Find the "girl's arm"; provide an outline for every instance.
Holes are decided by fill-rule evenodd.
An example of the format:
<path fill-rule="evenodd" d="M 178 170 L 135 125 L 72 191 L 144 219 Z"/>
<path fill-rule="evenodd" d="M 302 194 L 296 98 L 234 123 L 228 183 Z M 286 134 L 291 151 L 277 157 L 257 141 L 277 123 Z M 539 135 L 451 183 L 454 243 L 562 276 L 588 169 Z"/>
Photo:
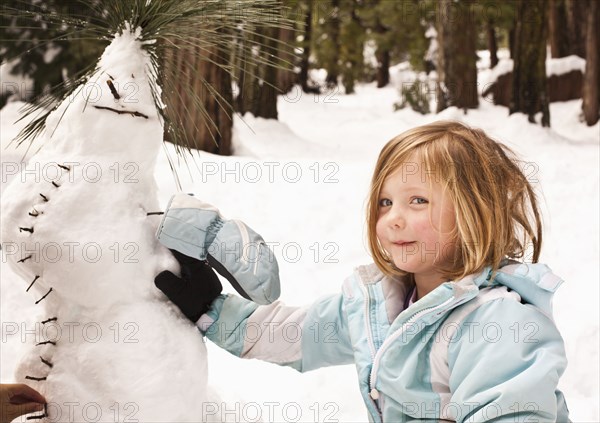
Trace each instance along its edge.
<path fill-rule="evenodd" d="M 194 322 L 202 315 L 196 324 L 207 337 L 236 356 L 244 358 L 257 358 L 304 371 L 335 364 L 345 364 L 354 362 L 343 305 L 342 294 L 325 297 L 306 307 L 290 307 L 274 301 L 279 297 L 279 270 L 275 257 L 261 237 L 241 221 L 224 219 L 215 207 L 186 194 L 176 194 L 170 201 L 157 233 L 158 240 L 164 245 L 183 254 L 175 254 L 182 267 L 181 278 L 169 272 L 161 272 L 154 283 Z M 226 278 L 244 298 L 231 295 L 217 295 L 222 288 L 203 267 L 195 264 L 198 260 L 207 262 Z M 205 305 L 211 305 L 205 314 Z"/>
<path fill-rule="evenodd" d="M 254 358 L 291 367 L 302 372 L 326 366 L 353 363 L 353 354 L 343 304 L 342 294 L 323 297 L 311 305 L 304 307 L 289 307 L 278 301 L 269 305 L 262 306 L 233 295 L 221 295 L 213 303 L 209 312 L 202 317 L 197 324 L 202 332 L 212 341 L 236 356 L 243 358 Z"/>
<path fill-rule="evenodd" d="M 488 302 L 476 309 L 463 320 L 457 332 L 458 336 L 450 342 L 448 353 L 449 381 L 451 394 L 447 409 L 452 411 L 457 422 L 477 422 L 490 421 L 499 422 L 568 421 L 568 411 L 562 393 L 556 388 L 567 363 L 563 340 L 554 323 L 537 308 L 504 298 Z"/>

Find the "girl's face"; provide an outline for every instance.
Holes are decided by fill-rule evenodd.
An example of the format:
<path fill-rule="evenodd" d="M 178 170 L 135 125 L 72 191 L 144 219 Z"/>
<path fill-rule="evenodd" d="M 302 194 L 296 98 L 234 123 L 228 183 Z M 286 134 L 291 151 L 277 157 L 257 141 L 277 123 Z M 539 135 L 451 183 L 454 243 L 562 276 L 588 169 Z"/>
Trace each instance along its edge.
<path fill-rule="evenodd" d="M 424 280 L 443 283 L 443 278 L 439 270 L 441 265 L 450 265 L 456 246 L 451 234 L 456 224 L 454 205 L 434 174 L 428 174 L 421 160 L 414 157 L 402 165 L 401 169 L 389 176 L 384 182 L 379 199 L 379 213 L 376 229 L 378 240 L 389 255 L 398 269 L 415 274 L 415 281 Z"/>

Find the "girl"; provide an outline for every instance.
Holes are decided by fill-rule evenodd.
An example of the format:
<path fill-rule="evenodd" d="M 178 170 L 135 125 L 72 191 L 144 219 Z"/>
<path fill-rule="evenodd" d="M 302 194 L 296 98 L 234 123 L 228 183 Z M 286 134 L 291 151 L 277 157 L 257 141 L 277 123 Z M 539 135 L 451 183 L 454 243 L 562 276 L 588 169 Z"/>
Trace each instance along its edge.
<path fill-rule="evenodd" d="M 430 419 L 457 421 L 568 421 L 568 410 L 562 393 L 556 387 L 566 367 L 564 344 L 552 318 L 551 297 L 562 281 L 546 266 L 538 263 L 542 240 L 541 221 L 535 194 L 509 149 L 489 138 L 484 132 L 457 122 L 440 121 L 412 129 L 392 139 L 381 151 L 373 175 L 367 213 L 368 242 L 375 263 L 358 267 L 344 283 L 341 293 L 325 297 L 306 307 L 288 307 L 278 302 L 262 306 L 234 295 L 205 296 L 201 292 L 213 278 L 186 276 L 186 291 L 181 292 L 181 281 L 169 272 L 157 276 L 157 285 L 182 309 L 208 310 L 196 323 L 210 340 L 239 357 L 260 359 L 306 371 L 335 364 L 356 363 L 359 386 L 372 422 Z M 162 243 L 196 258 L 219 257 L 236 242 L 236 237 L 220 235 L 219 229 L 229 226 L 215 211 L 200 203 L 195 209 L 187 199 L 180 208 L 177 195 L 170 205 L 158 235 Z M 254 274 L 265 275 L 270 265 L 277 276 L 275 261 L 254 260 Z M 284 331 L 289 325 L 298 325 L 301 340 L 286 338 Z M 269 288 L 269 278 L 260 276 L 252 285 Z M 247 271 L 236 269 L 230 277 L 238 274 L 249 282 Z M 252 337 L 243 335 L 252 327 Z M 256 336 L 257 327 L 265 330 Z"/>

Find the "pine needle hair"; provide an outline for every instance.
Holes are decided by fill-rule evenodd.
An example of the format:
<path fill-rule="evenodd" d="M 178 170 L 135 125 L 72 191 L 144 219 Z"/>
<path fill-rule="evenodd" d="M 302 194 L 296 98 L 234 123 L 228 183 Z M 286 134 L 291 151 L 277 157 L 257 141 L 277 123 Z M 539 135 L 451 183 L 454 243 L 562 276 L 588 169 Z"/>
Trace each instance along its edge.
<path fill-rule="evenodd" d="M 367 233 L 369 249 L 376 264 L 383 273 L 391 277 L 401 277 L 407 274 L 397 268 L 376 237 L 376 226 L 379 215 L 379 199 L 384 181 L 414 157 L 418 157 L 427 174 L 442 184 L 454 205 L 457 223 L 453 234 L 457 247 L 452 267 L 439 269 L 447 280 L 458 280 L 468 275 L 482 271 L 484 267 L 491 266 L 493 271 L 498 269 L 502 260 L 506 258 L 524 261 L 531 250 L 531 262 L 538 263 L 542 242 L 542 223 L 537 199 L 532 186 L 521 170 L 518 159 L 511 149 L 487 136 L 483 131 L 458 122 L 448 121 L 438 121 L 406 131 L 391 140 L 383 147 L 376 163 L 367 204 Z"/>
<path fill-rule="evenodd" d="M 17 26 L 28 28 L 27 21 L 41 21 L 55 28 L 68 28 L 67 33 L 55 39 L 45 39 L 44 33 L 31 35 L 30 40 L 3 40 L 9 42 L 30 43 L 21 54 L 6 59 L 12 60 L 27 53 L 29 48 L 53 43 L 59 39 L 99 41 L 105 48 L 116 34 L 141 29 L 139 39 L 152 60 L 152 67 L 146 72 L 157 81 L 151 88 L 157 111 L 164 121 L 166 136 L 175 144 L 178 155 L 198 144 L 193 140 L 188 140 L 181 129 L 183 121 L 198 122 L 200 118 L 205 122 L 214 141 L 219 128 L 211 118 L 198 93 L 188 93 L 195 108 L 181 111 L 181 93 L 177 92 L 177 83 L 185 74 L 200 78 L 206 92 L 202 94 L 212 96 L 221 109 L 233 113 L 233 106 L 214 87 L 211 82 L 196 73 L 196 60 L 207 61 L 234 75 L 236 70 L 252 76 L 255 63 L 288 70 L 293 66 L 289 46 L 277 39 L 260 34 L 257 28 L 294 28 L 295 22 L 285 17 L 287 13 L 279 0 L 78 0 L 66 13 L 58 13 L 42 4 L 37 5 L 26 1 L 17 1 L 18 7 L 4 6 L 0 12 L 4 22 L 15 22 Z M 66 81 L 51 88 L 48 93 L 24 108 L 22 119 L 32 115 L 33 119 L 21 132 L 16 140 L 19 144 L 25 141 L 31 142 L 46 129 L 46 119 L 55 108 L 81 85 L 89 81 L 96 69 L 96 62 L 86 68 Z M 259 57 L 256 53 L 257 48 L 267 53 Z"/>

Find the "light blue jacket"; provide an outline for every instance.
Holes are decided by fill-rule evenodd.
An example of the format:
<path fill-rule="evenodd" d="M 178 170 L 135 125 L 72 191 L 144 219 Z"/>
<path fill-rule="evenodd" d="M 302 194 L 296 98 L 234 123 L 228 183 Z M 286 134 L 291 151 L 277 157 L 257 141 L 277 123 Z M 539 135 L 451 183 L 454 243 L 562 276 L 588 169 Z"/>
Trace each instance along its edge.
<path fill-rule="evenodd" d="M 261 306 L 236 296 L 222 295 L 213 302 L 211 310 L 197 323 L 207 337 L 236 356 L 247 358 L 256 358 L 291 367 L 303 372 L 326 366 L 355 363 L 359 385 L 371 422 L 401 422 L 419 419 L 479 422 L 487 421 L 518 422 L 569 422 L 567 405 L 557 386 L 567 364 L 563 340 L 552 318 L 552 296 L 562 282 L 546 265 L 513 263 L 502 267 L 493 278 L 490 269 L 456 282 L 446 282 L 404 310 L 404 299 L 412 287 L 407 281 L 387 278 L 373 264 L 359 267 L 343 284 L 342 293 L 323 297 L 308 307 L 288 307 L 279 302 Z"/>

